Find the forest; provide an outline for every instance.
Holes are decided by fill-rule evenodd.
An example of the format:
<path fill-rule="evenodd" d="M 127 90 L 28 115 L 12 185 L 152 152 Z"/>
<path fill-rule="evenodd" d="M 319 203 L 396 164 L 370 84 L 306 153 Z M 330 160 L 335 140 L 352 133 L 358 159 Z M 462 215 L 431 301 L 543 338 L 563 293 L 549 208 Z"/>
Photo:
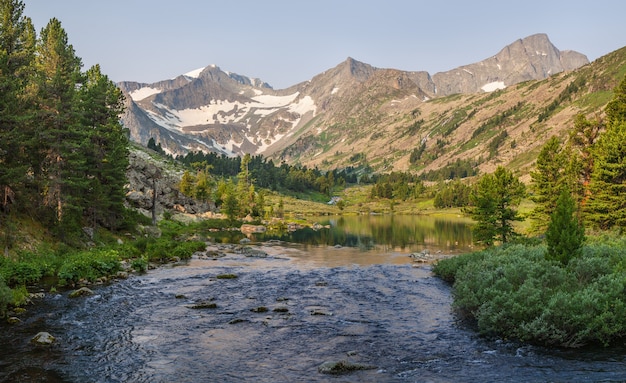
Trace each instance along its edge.
<path fill-rule="evenodd" d="M 10 240 L 18 216 L 25 215 L 40 222 L 51 230 L 59 240 L 71 242 L 82 227 L 96 225 L 115 230 L 121 228 L 125 221 L 124 196 L 125 172 L 128 165 L 128 136 L 119 122 L 119 115 L 123 110 L 123 97 L 121 92 L 96 65 L 85 71 L 59 20 L 53 18 L 37 35 L 30 19 L 23 15 L 24 3 L 17 1 L 2 1 L 0 12 L 0 150 L 0 224 L 5 234 L 5 248 L 10 246 Z"/>

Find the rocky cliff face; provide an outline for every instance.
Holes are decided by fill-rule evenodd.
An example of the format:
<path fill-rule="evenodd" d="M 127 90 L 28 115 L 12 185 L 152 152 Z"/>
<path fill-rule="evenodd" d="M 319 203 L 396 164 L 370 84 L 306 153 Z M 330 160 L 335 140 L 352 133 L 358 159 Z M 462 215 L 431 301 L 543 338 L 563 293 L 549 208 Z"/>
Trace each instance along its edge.
<path fill-rule="evenodd" d="M 128 109 L 122 121 L 130 129 L 131 139 L 145 145 L 151 136 L 167 151 L 175 155 L 197 150 L 212 151 L 229 155 L 260 154 L 294 162 L 304 159 L 309 162 L 324 152 L 351 150 L 346 145 L 356 138 L 381 136 L 384 128 L 399 118 L 412 118 L 423 103 L 433 99 L 458 93 L 469 94 L 494 91 L 523 81 L 542 79 L 562 71 L 574 69 L 588 62 L 584 55 L 570 51 L 562 52 L 553 46 L 546 35 L 538 34 L 516 41 L 488 59 L 432 76 L 428 73 L 376 68 L 351 58 L 307 81 L 283 90 L 275 90 L 261 81 L 222 71 L 219 67 L 212 66 L 169 80 L 153 84 L 119 83 L 120 88 L 127 94 Z"/>
<path fill-rule="evenodd" d="M 182 169 L 166 168 L 164 163 L 151 157 L 146 151 L 131 149 L 129 165 L 127 172 L 128 185 L 126 187 L 126 203 L 131 207 L 137 209 L 149 218 L 152 213 L 154 190 L 156 190 L 156 213 L 159 217 L 164 211 L 177 211 L 181 213 L 196 214 L 205 213 L 215 209 L 213 205 L 197 201 L 182 194 L 178 187 L 182 174 Z"/>

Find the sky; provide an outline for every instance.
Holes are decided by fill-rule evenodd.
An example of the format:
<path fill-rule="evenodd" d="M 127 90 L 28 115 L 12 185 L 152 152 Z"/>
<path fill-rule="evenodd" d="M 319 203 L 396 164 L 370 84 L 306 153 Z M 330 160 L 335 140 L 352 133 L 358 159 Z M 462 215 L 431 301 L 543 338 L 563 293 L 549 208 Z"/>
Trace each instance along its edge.
<path fill-rule="evenodd" d="M 134 81 L 149 83 L 171 78 L 208 65 L 217 65 L 223 70 L 263 80 L 278 90 L 294 85 L 336 66 L 349 57 L 376 67 L 436 73 L 491 57 L 516 40 L 538 33 L 545 33 L 559 50 L 575 50 L 586 55 L 591 61 L 626 45 L 626 2 L 620 0 L 570 1 L 531 0 L 512 2 L 505 1 L 401 0 L 229 0 L 108 0 L 104 1 L 68 0 L 25 0 L 24 15 L 31 18 L 38 33 L 53 18 L 60 20 L 76 53 L 82 60 L 85 70 L 98 63 L 112 81 Z"/>

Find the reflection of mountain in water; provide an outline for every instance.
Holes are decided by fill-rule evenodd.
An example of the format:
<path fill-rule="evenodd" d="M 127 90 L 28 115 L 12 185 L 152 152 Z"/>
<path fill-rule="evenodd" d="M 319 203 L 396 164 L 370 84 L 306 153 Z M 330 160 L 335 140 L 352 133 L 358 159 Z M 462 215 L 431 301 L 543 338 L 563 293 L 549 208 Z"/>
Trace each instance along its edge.
<path fill-rule="evenodd" d="M 351 247 L 367 250 L 377 247 L 402 251 L 414 251 L 428 248 L 432 250 L 451 251 L 467 251 L 471 249 L 472 239 L 469 221 L 458 218 L 439 218 L 419 216 L 392 216 L 350 216 L 335 218 L 325 217 L 318 222 L 324 225 L 330 225 L 330 229 L 314 230 L 310 228 L 305 228 L 294 232 L 277 234 L 273 233 L 257 234 L 252 238 L 256 241 L 279 240 L 289 242 L 318 246 L 337 246 Z"/>

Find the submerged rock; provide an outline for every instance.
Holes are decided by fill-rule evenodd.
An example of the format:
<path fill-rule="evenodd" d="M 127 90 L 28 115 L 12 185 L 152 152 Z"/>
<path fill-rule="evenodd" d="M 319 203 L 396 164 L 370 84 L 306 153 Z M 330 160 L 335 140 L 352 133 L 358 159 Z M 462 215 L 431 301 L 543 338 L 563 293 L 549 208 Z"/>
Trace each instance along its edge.
<path fill-rule="evenodd" d="M 40 332 L 34 336 L 31 341 L 34 343 L 41 345 L 50 345 L 54 343 L 56 339 L 56 338 L 47 332 Z"/>
<path fill-rule="evenodd" d="M 13 325 L 21 323 L 21 320 L 19 318 L 15 317 L 9 317 L 7 320 L 8 323 Z"/>
<path fill-rule="evenodd" d="M 73 291 L 69 294 L 69 298 L 74 298 L 82 296 L 89 296 L 94 294 L 94 292 L 90 289 L 86 287 L 82 287 L 78 289 Z"/>
<path fill-rule="evenodd" d="M 203 302 L 198 302 L 198 303 L 192 306 L 189 307 L 192 309 L 214 309 L 218 308 L 217 304 L 215 302 L 207 301 L 201 301 Z"/>
<path fill-rule="evenodd" d="M 318 368 L 318 372 L 325 374 L 330 374 L 335 375 L 346 374 L 354 371 L 363 370 L 369 370 L 378 368 L 375 366 L 365 364 L 349 362 L 350 361 L 341 360 L 339 361 L 327 361 L 321 364 Z"/>

